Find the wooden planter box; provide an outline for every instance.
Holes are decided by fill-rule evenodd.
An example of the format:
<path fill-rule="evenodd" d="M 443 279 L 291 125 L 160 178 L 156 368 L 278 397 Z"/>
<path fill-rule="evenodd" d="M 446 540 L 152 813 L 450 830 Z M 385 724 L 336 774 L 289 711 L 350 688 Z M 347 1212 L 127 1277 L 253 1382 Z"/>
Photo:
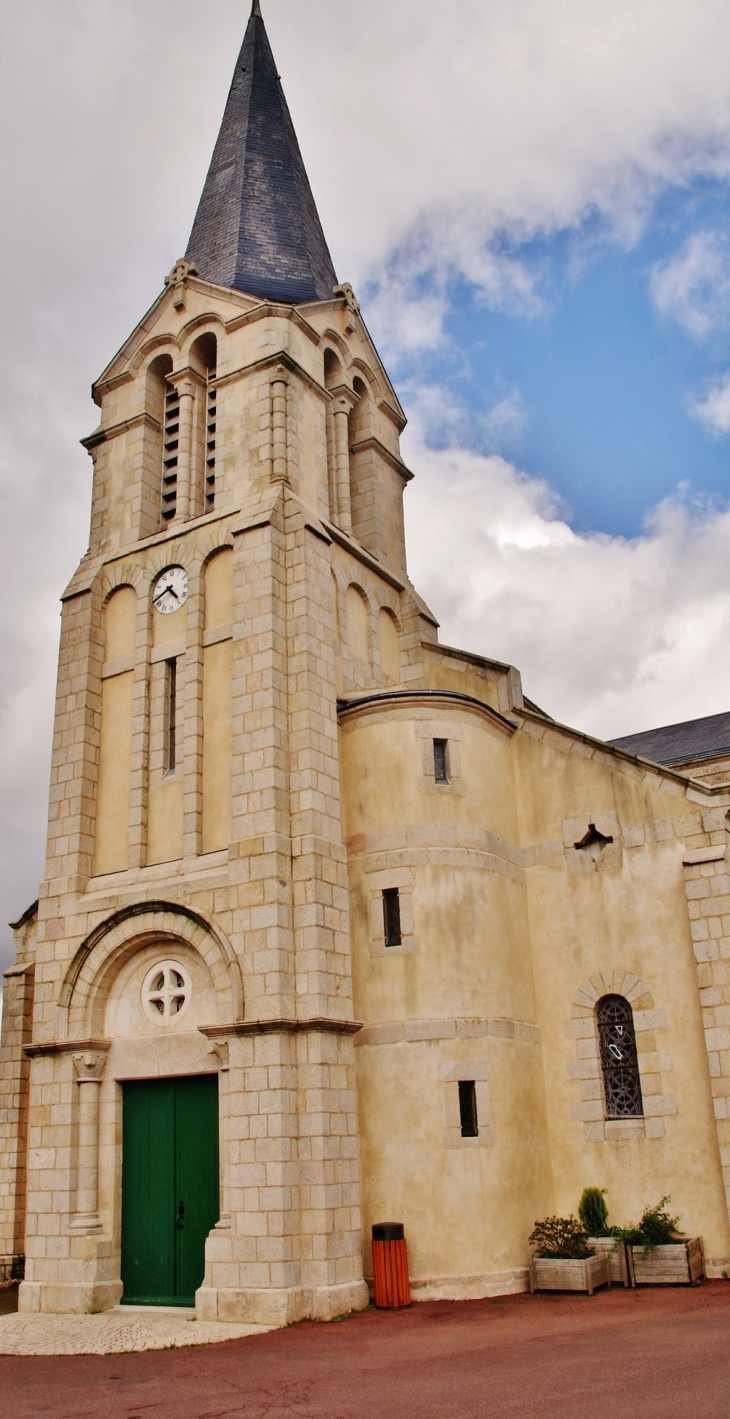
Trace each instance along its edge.
<path fill-rule="evenodd" d="M 704 1274 L 704 1263 L 701 1237 L 679 1239 L 676 1243 L 661 1245 L 652 1248 L 645 1254 L 641 1246 L 627 1246 L 635 1285 L 676 1284 L 698 1284 Z"/>
<path fill-rule="evenodd" d="M 584 1259 L 558 1259 L 533 1257 L 530 1263 L 529 1274 L 531 1294 L 538 1290 L 560 1290 L 586 1292 L 591 1296 L 597 1287 L 605 1285 L 611 1287 L 610 1267 L 607 1256 L 596 1256 Z"/>
<path fill-rule="evenodd" d="M 632 1286 L 630 1266 L 625 1242 L 621 1239 L 606 1237 L 588 1237 L 588 1244 L 597 1255 L 605 1255 L 609 1261 L 611 1282 L 628 1288 Z"/>

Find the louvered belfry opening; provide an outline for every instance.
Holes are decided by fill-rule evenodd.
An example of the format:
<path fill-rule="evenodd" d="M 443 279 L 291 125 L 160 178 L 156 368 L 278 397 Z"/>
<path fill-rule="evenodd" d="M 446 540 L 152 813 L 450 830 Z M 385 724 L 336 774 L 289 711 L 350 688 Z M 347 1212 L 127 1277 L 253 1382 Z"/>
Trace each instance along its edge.
<path fill-rule="evenodd" d="M 165 524 L 174 519 L 176 513 L 177 497 L 179 433 L 180 421 L 180 400 L 179 391 L 173 386 L 167 386 L 164 408 L 163 446 L 162 497 L 161 521 Z"/>
<path fill-rule="evenodd" d="M 628 1000 L 618 995 L 606 995 L 598 1003 L 596 1009 L 606 1111 L 607 1118 L 643 1117 L 643 1105 L 632 1009 Z"/>
<path fill-rule="evenodd" d="M 205 512 L 214 511 L 215 501 L 216 459 L 217 405 L 217 389 L 215 385 L 216 371 L 215 367 L 207 371 L 206 386 L 207 395 L 206 404 L 205 480 Z"/>

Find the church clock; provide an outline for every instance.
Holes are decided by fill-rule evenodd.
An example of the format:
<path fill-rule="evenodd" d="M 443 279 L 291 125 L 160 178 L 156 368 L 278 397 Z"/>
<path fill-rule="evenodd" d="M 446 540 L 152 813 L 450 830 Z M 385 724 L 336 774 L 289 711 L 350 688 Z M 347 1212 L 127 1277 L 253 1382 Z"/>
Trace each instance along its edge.
<path fill-rule="evenodd" d="M 188 578 L 185 570 L 180 566 L 169 568 L 163 572 L 156 582 L 153 596 L 153 603 L 157 611 L 163 614 L 169 614 L 175 612 L 185 603 L 188 593 Z"/>

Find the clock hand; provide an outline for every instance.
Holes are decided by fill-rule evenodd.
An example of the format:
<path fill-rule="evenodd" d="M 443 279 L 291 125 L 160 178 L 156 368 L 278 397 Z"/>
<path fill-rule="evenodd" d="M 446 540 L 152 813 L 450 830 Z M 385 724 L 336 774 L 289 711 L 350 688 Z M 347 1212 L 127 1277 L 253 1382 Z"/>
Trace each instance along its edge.
<path fill-rule="evenodd" d="M 169 593 L 177 600 L 179 600 L 179 598 L 173 587 L 171 585 L 163 588 L 153 600 L 154 604 L 164 596 Z"/>

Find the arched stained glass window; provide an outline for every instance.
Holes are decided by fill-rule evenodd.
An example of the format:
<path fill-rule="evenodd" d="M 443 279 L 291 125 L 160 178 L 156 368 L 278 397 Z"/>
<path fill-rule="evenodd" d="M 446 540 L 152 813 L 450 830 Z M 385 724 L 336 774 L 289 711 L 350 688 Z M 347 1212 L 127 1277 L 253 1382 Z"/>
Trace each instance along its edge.
<path fill-rule="evenodd" d="M 599 1000 L 596 1008 L 607 1119 L 643 1116 L 643 1106 L 635 1038 L 632 1007 L 624 997 L 611 994 Z"/>

